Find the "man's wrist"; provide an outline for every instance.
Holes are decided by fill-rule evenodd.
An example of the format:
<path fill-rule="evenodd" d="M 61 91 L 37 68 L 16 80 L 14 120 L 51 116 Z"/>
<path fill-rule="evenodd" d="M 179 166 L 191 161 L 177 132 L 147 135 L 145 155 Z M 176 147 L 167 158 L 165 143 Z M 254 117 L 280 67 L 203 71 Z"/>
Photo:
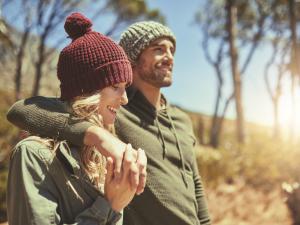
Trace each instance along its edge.
<path fill-rule="evenodd" d="M 84 145 L 90 146 L 94 146 L 105 156 L 110 156 L 114 158 L 118 155 L 117 152 L 120 151 L 121 153 L 125 151 L 126 147 L 126 144 L 121 141 L 104 128 L 96 126 L 92 126 L 88 128 L 87 127 L 84 138 Z"/>
<path fill-rule="evenodd" d="M 98 136 L 97 138 L 98 133 L 100 133 L 101 132 L 103 128 L 95 126 L 90 126 L 90 127 L 86 129 L 83 141 L 84 145 L 90 146 L 94 146 L 95 145 L 100 141 L 99 138 Z"/>

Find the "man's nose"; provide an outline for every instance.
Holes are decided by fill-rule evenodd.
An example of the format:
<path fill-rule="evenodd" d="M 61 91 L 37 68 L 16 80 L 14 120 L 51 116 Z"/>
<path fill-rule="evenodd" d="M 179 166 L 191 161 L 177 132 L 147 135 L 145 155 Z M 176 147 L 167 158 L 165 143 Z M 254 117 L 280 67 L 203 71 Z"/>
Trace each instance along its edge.
<path fill-rule="evenodd" d="M 167 49 L 165 56 L 165 59 L 168 60 L 169 63 L 173 63 L 174 59 L 174 56 L 170 49 Z"/>

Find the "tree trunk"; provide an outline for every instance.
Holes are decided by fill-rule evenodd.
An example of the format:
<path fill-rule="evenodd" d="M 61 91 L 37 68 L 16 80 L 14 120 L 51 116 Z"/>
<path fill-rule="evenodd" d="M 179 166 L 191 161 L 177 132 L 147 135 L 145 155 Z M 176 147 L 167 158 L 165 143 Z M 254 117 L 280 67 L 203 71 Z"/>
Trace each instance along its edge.
<path fill-rule="evenodd" d="M 235 45 L 236 35 L 236 29 L 235 29 L 237 9 L 234 5 L 233 0 L 227 0 L 227 25 L 228 39 L 230 48 L 231 64 L 232 75 L 233 79 L 234 95 L 236 110 L 236 121 L 237 135 L 237 139 L 239 143 L 243 143 L 244 141 L 244 120 L 242 102 L 242 86 L 240 72 L 238 66 L 238 53 Z"/>
<path fill-rule="evenodd" d="M 220 118 L 216 115 L 214 115 L 212 122 L 210 134 L 210 144 L 213 148 L 217 148 L 218 147 L 220 143 L 219 144 L 221 130 L 220 126 L 221 124 L 221 118 Z"/>
<path fill-rule="evenodd" d="M 15 99 L 18 100 L 21 98 L 21 86 L 22 70 L 25 47 L 29 36 L 29 32 L 30 30 L 28 27 L 24 32 L 22 36 L 22 38 L 19 49 L 17 55 L 16 63 L 15 82 Z"/>
<path fill-rule="evenodd" d="M 219 145 L 220 132 L 220 128 L 219 123 L 220 125 L 220 120 L 218 116 L 219 108 L 222 95 L 222 84 L 219 84 L 218 88 L 218 92 L 217 94 L 215 107 L 214 114 L 212 120 L 211 128 L 210 133 L 210 144 L 213 148 L 217 148 Z"/>
<path fill-rule="evenodd" d="M 36 63 L 35 78 L 34 85 L 32 93 L 32 96 L 37 96 L 39 93 L 40 86 L 40 82 L 42 75 L 42 70 L 45 59 L 45 54 L 44 56 L 45 48 L 45 39 L 42 35 L 38 51 L 38 59 Z"/>
<path fill-rule="evenodd" d="M 280 136 L 279 118 L 278 117 L 278 108 L 279 98 L 275 98 L 273 102 L 274 118 L 274 127 L 273 136 L 274 140 L 278 139 Z"/>
<path fill-rule="evenodd" d="M 288 1 L 289 5 L 290 23 L 291 39 L 291 44 L 292 42 L 291 51 L 290 61 L 291 75 L 291 81 L 292 79 L 291 86 L 292 106 L 292 113 L 290 123 L 290 138 L 292 142 L 294 139 L 294 123 L 296 118 L 296 114 L 295 109 L 296 109 L 295 92 L 295 87 L 297 72 L 298 65 L 296 65 L 300 62 L 298 60 L 297 47 L 297 42 L 296 23 L 295 2 L 295 0 L 290 0 Z"/>

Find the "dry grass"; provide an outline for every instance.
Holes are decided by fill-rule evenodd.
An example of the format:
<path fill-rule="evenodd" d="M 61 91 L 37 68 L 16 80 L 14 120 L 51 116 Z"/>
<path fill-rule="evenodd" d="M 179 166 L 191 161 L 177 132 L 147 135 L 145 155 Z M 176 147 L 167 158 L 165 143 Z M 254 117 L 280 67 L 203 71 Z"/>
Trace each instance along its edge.
<path fill-rule="evenodd" d="M 275 188 L 269 191 L 265 191 L 257 190 L 252 187 L 247 186 L 244 182 L 239 181 L 232 185 L 224 184 L 220 185 L 215 189 L 208 189 L 206 190 L 211 217 L 214 225 L 287 225 L 291 225 L 292 223 L 285 201 L 285 197 L 279 188 Z"/>

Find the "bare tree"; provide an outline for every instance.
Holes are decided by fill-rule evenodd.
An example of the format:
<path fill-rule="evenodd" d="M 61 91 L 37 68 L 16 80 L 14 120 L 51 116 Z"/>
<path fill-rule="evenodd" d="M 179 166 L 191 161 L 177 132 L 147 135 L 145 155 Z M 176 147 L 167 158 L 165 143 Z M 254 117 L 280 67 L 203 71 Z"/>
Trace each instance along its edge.
<path fill-rule="evenodd" d="M 66 16 L 68 14 L 76 8 L 80 4 L 80 0 L 61 1 L 63 0 L 55 0 L 51 1 L 39 1 L 36 6 L 37 14 L 37 21 L 36 19 L 37 30 L 39 34 L 39 41 L 37 53 L 37 59 L 35 63 L 35 79 L 32 94 L 33 96 L 38 95 L 39 90 L 40 86 L 40 82 L 43 72 L 43 67 L 45 63 L 47 58 L 48 58 L 52 51 L 47 51 L 47 45 L 46 47 L 47 40 L 52 32 L 56 29 L 59 24 L 62 23 Z"/>
<path fill-rule="evenodd" d="M 10 50 L 14 48 L 14 44 L 12 39 L 9 33 L 9 26 L 6 21 L 2 14 L 2 12 L 3 8 L 9 3 L 6 1 L 2 1 L 0 0 L 0 46 L 1 50 L 3 48 L 8 47 Z M 0 56 L 1 57 L 3 57 L 3 55 Z"/>
<path fill-rule="evenodd" d="M 12 57 L 14 62 L 14 79 L 15 95 L 18 100 L 22 92 L 21 87 L 22 74 L 25 72 L 24 67 L 25 62 L 31 57 L 31 62 L 26 64 L 27 68 L 30 63 L 30 70 L 34 69 L 34 82 L 32 90 L 32 95 L 38 95 L 40 89 L 42 76 L 48 72 L 53 63 L 51 61 L 57 53 L 57 49 L 67 40 L 65 34 L 62 30 L 61 25 L 68 14 L 73 11 L 86 11 L 92 13 L 86 15 L 96 23 L 98 19 L 102 19 L 106 16 L 112 17 L 113 21 L 108 27 L 106 31 L 102 31 L 105 35 L 113 36 L 126 26 L 131 23 L 141 19 L 154 19 L 164 23 L 164 18 L 160 13 L 158 9 L 149 9 L 145 0 L 106 0 L 102 1 L 92 0 L 53 0 L 45 1 L 41 0 L 37 1 L 27 0 L 16 1 L 10 0 L 1 0 L 1 9 L 7 7 L 6 14 L 2 17 L 0 14 L 0 35 L 1 43 L 0 48 L 8 43 L 12 43 L 11 40 L 15 42 L 14 50 L 9 53 L 14 53 Z M 7 36 L 8 32 L 5 32 L 7 22 L 12 25 L 14 32 L 13 39 Z M 15 8 L 14 13 L 8 13 L 12 4 Z M 16 21 L 24 26 L 16 26 Z M 5 61 L 1 60 L 1 63 Z"/>
<path fill-rule="evenodd" d="M 282 79 L 284 75 L 287 71 L 287 63 L 285 63 L 286 54 L 287 54 L 289 48 L 288 47 L 288 42 L 285 43 L 283 47 L 280 46 L 282 37 L 282 33 L 281 32 L 277 32 L 277 36 L 273 39 L 272 44 L 272 51 L 270 59 L 268 61 L 265 66 L 264 73 L 265 82 L 267 90 L 267 91 L 271 99 L 273 106 L 274 121 L 273 124 L 273 138 L 276 139 L 280 138 L 281 132 L 280 134 L 279 119 L 279 101 L 282 94 Z M 277 76 L 275 80 L 275 86 L 273 89 L 271 86 L 270 75 L 269 71 L 270 71 L 271 66 L 275 66 L 276 60 L 279 56 L 281 58 L 277 66 L 278 69 L 277 72 L 278 73 L 274 72 L 272 74 L 273 81 L 276 75 Z"/>
<path fill-rule="evenodd" d="M 52 0 L 50 1 L 39 1 L 36 5 L 36 26 L 39 39 L 37 50 L 37 56 L 34 63 L 35 67 L 35 79 L 32 94 L 33 96 L 38 95 L 40 87 L 40 83 L 43 73 L 44 75 L 43 67 L 51 55 L 61 43 L 63 39 L 59 38 L 56 44 L 51 48 L 47 47 L 47 42 L 57 29 L 58 25 L 60 25 L 68 14 L 78 8 L 79 4 L 83 7 L 88 7 L 90 1 L 94 6 L 93 10 L 95 13 L 93 17 L 95 19 L 102 16 L 102 14 L 109 13 L 115 16 L 115 20 L 111 25 L 106 34 L 111 36 L 123 26 L 136 20 L 142 18 L 154 18 L 156 19 L 163 18 L 160 14 L 158 10 L 150 10 L 144 1 L 136 0 L 129 1 L 119 0 L 107 0 L 103 2 L 93 1 L 67 0 L 69 1 L 57 0 Z"/>
<path fill-rule="evenodd" d="M 17 100 L 21 98 L 21 83 L 23 63 L 25 50 L 27 45 L 32 27 L 32 13 L 30 5 L 30 2 L 27 0 L 22 0 L 22 4 L 24 8 L 21 10 L 24 10 L 24 30 L 22 34 L 21 35 L 21 40 L 17 48 L 16 62 L 15 79 L 15 99 Z"/>
<path fill-rule="evenodd" d="M 146 20 L 144 19 L 156 20 L 163 23 L 166 21 L 158 9 L 151 9 L 147 6 L 146 1 L 136 0 L 111 0 L 105 2 L 104 7 L 100 8 L 100 12 L 104 12 L 107 11 L 115 15 L 116 15 L 112 24 L 108 30 L 104 33 L 108 36 L 111 36 L 121 30 L 122 30 L 130 24 L 136 21 L 141 19 Z M 98 13 L 95 17 L 100 14 Z"/>
<path fill-rule="evenodd" d="M 211 122 L 209 143 L 212 147 L 217 148 L 219 144 L 219 138 L 221 131 L 222 122 L 219 116 L 220 112 L 221 103 L 223 98 L 223 91 L 224 81 L 222 68 L 226 57 L 225 47 L 226 39 L 225 33 L 218 27 L 221 26 L 222 28 L 222 23 L 218 24 L 213 22 L 216 17 L 222 17 L 223 11 L 218 5 L 207 3 L 204 7 L 204 11 L 211 12 L 203 15 L 200 11 L 196 16 L 196 22 L 201 24 L 201 30 L 203 35 L 202 42 L 202 47 L 206 60 L 213 68 L 217 77 L 217 91 L 215 103 L 213 116 Z M 211 51 L 210 47 L 213 42 L 217 47 L 215 52 Z M 216 36 L 221 38 L 213 38 Z"/>
<path fill-rule="evenodd" d="M 232 1 L 231 5 L 237 9 L 236 14 L 237 18 L 236 26 L 240 29 L 236 34 L 236 41 L 238 45 L 238 49 L 242 48 L 247 49 L 245 60 L 239 64 L 237 58 L 238 54 L 237 47 L 231 49 L 237 51 L 232 55 L 227 53 L 227 47 L 230 53 L 230 39 L 228 33 L 226 33 L 228 26 L 228 12 L 226 18 L 225 2 L 221 1 L 207 1 L 206 7 L 204 7 L 205 18 L 197 18 L 197 22 L 202 26 L 203 38 L 202 46 L 206 59 L 214 68 L 218 83 L 217 96 L 212 121 L 210 137 L 210 144 L 214 147 L 218 147 L 223 121 L 232 100 L 236 100 L 237 130 L 237 139 L 241 142 L 243 141 L 244 131 L 244 124 L 241 93 L 242 78 L 264 34 L 266 21 L 269 13 L 275 5 L 274 3 L 270 4 L 260 0 L 251 1 L 250 5 L 248 1 Z M 240 70 L 235 70 L 234 89 L 232 93 L 227 97 L 225 101 L 222 101 L 223 97 L 222 90 L 224 83 L 224 65 L 228 59 L 232 59 L 233 55 L 235 58 L 233 61 L 235 66 L 239 67 L 241 65 Z M 209 52 L 209 48 L 210 42 L 214 43 L 218 42 L 214 57 Z M 220 106 L 221 102 L 225 102 L 222 111 Z M 200 10 L 200 15 L 204 15 L 203 14 Z"/>
<path fill-rule="evenodd" d="M 291 35 L 290 39 L 291 43 L 290 60 L 291 83 L 291 87 L 292 105 L 292 113 L 290 123 L 290 137 L 292 141 L 294 138 L 294 122 L 296 118 L 296 113 L 295 108 L 296 110 L 295 91 L 295 87 L 296 79 L 299 78 L 300 74 L 298 68 L 299 61 L 297 49 L 297 42 L 296 21 L 296 13 L 295 8 L 296 10 L 296 4 L 295 0 L 288 0 L 289 17 L 290 27 L 290 31 Z"/>
<path fill-rule="evenodd" d="M 237 138 L 240 143 L 244 143 L 244 116 L 242 102 L 242 85 L 240 72 L 238 64 L 238 53 L 235 42 L 237 37 L 236 38 L 237 33 L 236 29 L 237 17 L 237 8 L 234 4 L 234 0 L 227 0 L 226 4 L 227 18 L 227 27 L 229 47 L 230 49 L 231 67 L 233 82 L 234 94 L 236 110 L 236 116 Z"/>

